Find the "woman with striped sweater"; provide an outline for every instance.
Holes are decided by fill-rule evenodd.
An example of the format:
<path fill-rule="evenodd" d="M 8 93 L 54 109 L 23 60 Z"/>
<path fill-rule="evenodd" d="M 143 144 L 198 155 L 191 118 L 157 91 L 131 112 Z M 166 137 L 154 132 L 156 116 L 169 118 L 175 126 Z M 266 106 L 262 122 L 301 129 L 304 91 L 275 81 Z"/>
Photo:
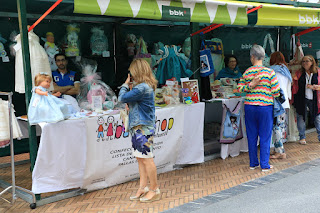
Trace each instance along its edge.
<path fill-rule="evenodd" d="M 258 168 L 260 164 L 262 171 L 268 171 L 273 168 L 271 164 L 269 166 L 270 144 L 273 126 L 273 108 L 274 98 L 280 96 L 280 87 L 276 76 L 274 70 L 263 66 L 262 61 L 265 56 L 265 50 L 259 45 L 254 45 L 250 51 L 250 59 L 253 66 L 252 66 L 245 71 L 238 85 L 239 92 L 246 92 L 245 103 L 245 120 L 248 143 L 250 163 L 250 169 Z M 257 155 L 257 143 L 258 135 L 260 140 L 260 163 L 259 163 Z"/>

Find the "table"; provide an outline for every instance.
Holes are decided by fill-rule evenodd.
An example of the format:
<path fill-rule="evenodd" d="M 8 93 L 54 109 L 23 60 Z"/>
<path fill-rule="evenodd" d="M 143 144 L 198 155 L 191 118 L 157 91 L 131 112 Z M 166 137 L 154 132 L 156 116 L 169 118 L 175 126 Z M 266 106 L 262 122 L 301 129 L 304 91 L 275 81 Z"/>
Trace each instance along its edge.
<path fill-rule="evenodd" d="M 131 154 L 131 138 L 119 130 L 122 124 L 118 114 L 96 117 L 92 117 L 75 120 L 67 120 L 52 124 L 47 124 L 42 127 L 42 134 L 36 162 L 32 175 L 32 191 L 37 194 L 75 188 L 83 188 L 90 191 L 107 187 L 128 181 L 138 177 L 138 168 L 136 160 Z M 173 170 L 175 164 L 192 164 L 204 162 L 203 130 L 204 122 L 204 103 L 189 105 L 180 105 L 173 107 L 169 107 L 156 110 L 156 133 L 154 142 L 155 148 L 155 162 L 159 173 L 165 172 Z M 103 118 L 105 123 L 104 128 L 108 127 L 109 122 L 113 123 L 114 129 L 113 136 L 108 136 L 98 137 L 97 130 L 99 126 L 97 122 Z"/>

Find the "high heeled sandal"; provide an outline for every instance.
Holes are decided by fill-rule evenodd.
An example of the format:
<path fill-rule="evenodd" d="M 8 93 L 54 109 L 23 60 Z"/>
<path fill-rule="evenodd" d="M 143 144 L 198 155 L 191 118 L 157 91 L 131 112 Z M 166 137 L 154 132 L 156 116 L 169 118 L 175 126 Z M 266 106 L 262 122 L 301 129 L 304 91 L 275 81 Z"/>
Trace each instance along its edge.
<path fill-rule="evenodd" d="M 138 188 L 145 191 L 141 194 L 139 195 L 141 196 L 131 196 L 130 199 L 132 201 L 139 201 L 141 197 L 145 196 L 149 191 L 149 189 L 147 185 L 145 188 Z"/>
<path fill-rule="evenodd" d="M 151 190 L 151 189 L 149 190 L 155 192 L 155 195 L 151 198 L 149 199 L 144 197 L 140 198 L 140 202 L 146 202 L 144 203 L 149 202 L 151 202 L 160 200 L 161 197 L 160 190 L 158 187 L 156 190 Z"/>

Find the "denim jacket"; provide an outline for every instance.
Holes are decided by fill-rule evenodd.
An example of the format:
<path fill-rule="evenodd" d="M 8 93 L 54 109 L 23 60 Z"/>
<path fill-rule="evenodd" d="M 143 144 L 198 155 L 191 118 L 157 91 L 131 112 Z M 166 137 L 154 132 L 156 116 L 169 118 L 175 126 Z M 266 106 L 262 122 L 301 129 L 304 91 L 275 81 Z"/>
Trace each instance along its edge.
<path fill-rule="evenodd" d="M 144 83 L 140 83 L 132 88 L 131 92 L 127 84 L 123 84 L 121 87 L 118 100 L 123 103 L 128 103 L 129 107 L 129 129 L 136 126 L 141 125 L 147 125 L 154 126 L 155 122 L 155 115 L 154 96 L 154 92 L 152 88 L 148 84 Z"/>

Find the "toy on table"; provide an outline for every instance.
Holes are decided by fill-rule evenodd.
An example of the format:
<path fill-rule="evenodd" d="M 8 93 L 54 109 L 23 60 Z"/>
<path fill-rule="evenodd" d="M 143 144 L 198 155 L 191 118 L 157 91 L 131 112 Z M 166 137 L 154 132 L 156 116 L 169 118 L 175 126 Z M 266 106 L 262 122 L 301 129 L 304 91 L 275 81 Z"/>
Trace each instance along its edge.
<path fill-rule="evenodd" d="M 92 51 L 92 55 L 99 55 L 99 56 L 103 54 L 103 52 L 108 50 L 108 39 L 104 34 L 104 30 L 100 28 L 96 27 L 93 27 L 91 30 L 92 34 L 90 40 L 90 46 Z"/>
<path fill-rule="evenodd" d="M 31 126 L 42 122 L 53 123 L 63 120 L 69 117 L 69 113 L 67 105 L 63 101 L 56 97 L 62 94 L 59 92 L 54 94 L 50 94 L 47 89 L 49 88 L 52 80 L 51 76 L 45 73 L 41 73 L 35 76 L 35 86 L 33 90 L 32 97 L 29 105 L 28 112 L 28 120 Z"/>
<path fill-rule="evenodd" d="M 50 67 L 52 71 L 57 70 L 58 67 L 57 66 L 55 62 L 54 56 L 59 53 L 59 48 L 55 45 L 54 41 L 55 42 L 54 34 L 51 32 L 47 32 L 46 35 L 46 41 L 44 45 L 45 50 L 48 55 L 49 63 L 50 63 Z"/>

